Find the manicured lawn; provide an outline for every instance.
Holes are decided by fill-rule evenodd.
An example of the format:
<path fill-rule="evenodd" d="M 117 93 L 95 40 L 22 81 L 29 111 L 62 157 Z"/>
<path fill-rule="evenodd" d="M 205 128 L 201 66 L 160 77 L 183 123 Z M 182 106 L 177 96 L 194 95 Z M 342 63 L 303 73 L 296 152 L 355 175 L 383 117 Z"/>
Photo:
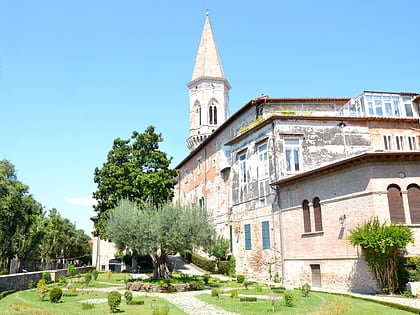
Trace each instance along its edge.
<path fill-rule="evenodd" d="M 296 299 L 293 307 L 287 307 L 279 294 L 275 304 L 275 313 L 270 313 L 272 305 L 270 299 L 257 298 L 257 302 L 240 302 L 239 298 L 233 298 L 228 295 L 222 295 L 220 299 L 213 297 L 209 294 L 198 295 L 198 298 L 203 301 L 217 306 L 223 309 L 245 315 L 254 315 L 266 313 L 273 314 L 286 314 L 291 315 L 302 314 L 325 315 L 341 314 L 352 315 L 372 315 L 376 314 L 385 315 L 409 315 L 414 313 L 400 310 L 379 304 L 349 297 L 337 296 L 319 292 L 312 292 L 305 298 L 301 296 L 299 291 L 295 291 L 295 297 Z"/>
<path fill-rule="evenodd" d="M 5 297 L 0 302 L 0 314 L 34 314 L 41 315 L 64 314 L 68 315 L 79 314 L 110 314 L 110 309 L 107 302 L 107 293 L 91 291 L 79 292 L 77 296 L 67 297 L 63 296 L 61 302 L 56 304 L 50 303 L 47 297 L 43 302 L 38 298 L 37 293 L 33 290 L 21 291 Z M 128 315 L 133 314 L 152 314 L 152 305 L 157 306 L 169 306 L 170 314 L 179 315 L 185 315 L 185 312 L 163 299 L 149 296 L 145 298 L 134 297 L 134 300 L 144 299 L 145 305 L 127 305 L 123 298 L 118 310 Z M 94 303 L 93 309 L 82 309 L 82 303 L 91 303 L 99 301 L 101 303 Z"/>

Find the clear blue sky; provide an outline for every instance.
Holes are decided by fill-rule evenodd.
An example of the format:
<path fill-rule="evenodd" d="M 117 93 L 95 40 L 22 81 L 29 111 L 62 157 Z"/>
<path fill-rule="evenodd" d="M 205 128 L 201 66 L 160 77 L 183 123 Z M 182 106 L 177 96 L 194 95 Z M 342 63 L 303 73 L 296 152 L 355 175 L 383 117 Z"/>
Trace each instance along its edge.
<path fill-rule="evenodd" d="M 60 213 L 88 233 L 92 230 L 91 216 L 95 214 L 91 206 L 85 204 L 97 187 L 93 181 L 93 169 L 102 165 L 115 137 L 129 138 L 133 129 L 142 132 L 149 125 L 154 125 L 165 139 L 160 148 L 173 157 L 173 167 L 188 154 L 184 141 L 188 136 L 189 102 L 186 84 L 190 81 L 207 7 L 225 74 L 232 86 L 230 97 L 230 113 L 234 112 L 252 98 L 264 93 L 272 97 L 353 97 L 365 90 L 420 92 L 420 51 L 419 0 L 288 1 L 276 0 L 209 1 L 71 0 L 0 0 L 0 159 L 7 159 L 16 166 L 18 179 L 29 186 L 31 194 L 48 209 L 55 207 Z"/>

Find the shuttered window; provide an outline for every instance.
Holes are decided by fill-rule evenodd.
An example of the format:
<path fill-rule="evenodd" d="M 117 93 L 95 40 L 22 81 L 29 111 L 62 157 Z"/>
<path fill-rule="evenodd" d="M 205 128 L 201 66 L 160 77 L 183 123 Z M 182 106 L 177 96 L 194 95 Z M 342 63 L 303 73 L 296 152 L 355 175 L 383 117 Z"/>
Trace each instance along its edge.
<path fill-rule="evenodd" d="M 322 223 L 321 207 L 320 203 L 320 199 L 317 197 L 313 199 L 314 217 L 315 227 L 315 231 L 321 231 L 323 230 Z"/>
<path fill-rule="evenodd" d="M 407 189 L 408 201 L 411 220 L 412 225 L 413 224 L 420 224 L 420 187 L 416 184 L 410 184 Z"/>
<path fill-rule="evenodd" d="M 308 200 L 305 199 L 302 204 L 303 212 L 304 230 L 305 233 L 307 233 L 311 232 L 310 212 L 309 204 Z"/>
<path fill-rule="evenodd" d="M 245 250 L 250 250 L 252 249 L 251 240 L 251 228 L 250 224 L 246 224 L 244 225 L 245 243 Z"/>
<path fill-rule="evenodd" d="M 399 186 L 394 184 L 392 184 L 388 186 L 387 192 L 389 210 L 390 214 L 390 219 L 392 223 L 406 223 L 405 218 L 401 190 Z"/>
<path fill-rule="evenodd" d="M 270 234 L 269 225 L 269 221 L 263 221 L 262 224 L 262 233 L 263 249 L 269 249 L 270 247 Z"/>

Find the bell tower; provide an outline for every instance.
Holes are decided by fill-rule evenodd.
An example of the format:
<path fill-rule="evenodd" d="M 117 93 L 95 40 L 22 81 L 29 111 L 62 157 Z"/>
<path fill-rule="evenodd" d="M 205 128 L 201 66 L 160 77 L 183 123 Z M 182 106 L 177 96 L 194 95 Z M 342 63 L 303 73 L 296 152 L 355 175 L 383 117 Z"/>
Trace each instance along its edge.
<path fill-rule="evenodd" d="M 192 79 L 187 85 L 189 89 L 190 109 L 190 137 L 186 140 L 188 149 L 192 151 L 199 145 L 227 119 L 229 115 L 229 91 L 231 87 L 224 75 L 209 18 L 207 13 L 193 72 Z"/>

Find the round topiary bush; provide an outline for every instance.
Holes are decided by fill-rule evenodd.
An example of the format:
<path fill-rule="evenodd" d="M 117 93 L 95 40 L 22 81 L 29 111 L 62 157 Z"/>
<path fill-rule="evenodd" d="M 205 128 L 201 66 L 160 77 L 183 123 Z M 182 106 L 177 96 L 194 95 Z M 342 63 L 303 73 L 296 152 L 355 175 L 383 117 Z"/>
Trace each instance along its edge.
<path fill-rule="evenodd" d="M 133 297 L 132 292 L 130 291 L 126 291 L 124 294 L 124 296 L 127 302 L 128 305 L 131 300 L 132 302 Z"/>
<path fill-rule="evenodd" d="M 99 273 L 99 271 L 95 269 L 95 270 L 92 271 L 92 275 L 94 280 L 96 281 L 98 277 Z"/>
<path fill-rule="evenodd" d="M 108 295 L 108 304 L 112 313 L 116 311 L 121 302 L 121 295 L 119 292 L 115 291 L 111 291 Z"/>
<path fill-rule="evenodd" d="M 63 293 L 61 288 L 56 287 L 51 290 L 49 295 L 51 304 L 52 303 L 57 303 L 59 302 L 61 298 Z"/>

